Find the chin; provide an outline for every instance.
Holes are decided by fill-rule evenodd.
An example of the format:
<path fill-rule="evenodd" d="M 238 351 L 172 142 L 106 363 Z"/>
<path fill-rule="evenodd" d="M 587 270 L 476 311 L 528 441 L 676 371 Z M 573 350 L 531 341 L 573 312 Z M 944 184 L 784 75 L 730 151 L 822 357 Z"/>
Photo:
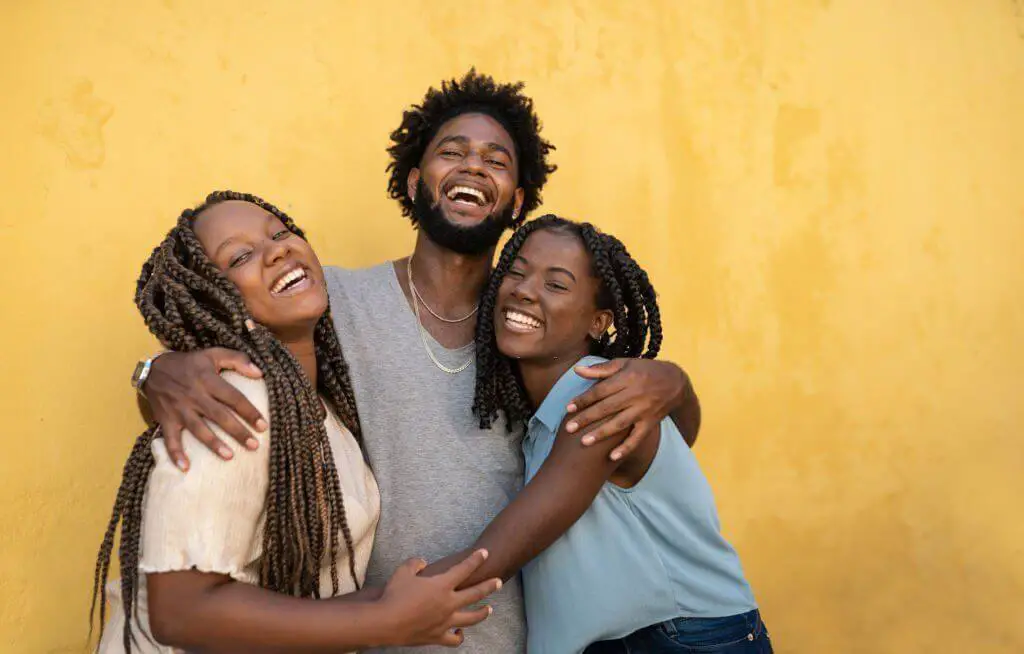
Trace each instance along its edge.
<path fill-rule="evenodd" d="M 503 356 L 517 360 L 529 360 L 538 357 L 539 353 L 535 347 L 531 347 L 514 337 L 497 338 L 497 349 Z"/>
<path fill-rule="evenodd" d="M 477 217 L 463 215 L 455 213 L 450 213 L 446 210 L 443 210 L 442 214 L 445 220 L 451 225 L 456 227 L 471 228 L 480 225 L 490 216 L 487 214 Z"/>
<path fill-rule="evenodd" d="M 289 307 L 289 311 L 275 311 L 274 315 L 265 320 L 256 319 L 279 338 L 288 337 L 294 337 L 295 335 L 313 331 L 327 311 L 328 307 L 326 300 L 322 302 L 306 302 L 298 306 Z"/>

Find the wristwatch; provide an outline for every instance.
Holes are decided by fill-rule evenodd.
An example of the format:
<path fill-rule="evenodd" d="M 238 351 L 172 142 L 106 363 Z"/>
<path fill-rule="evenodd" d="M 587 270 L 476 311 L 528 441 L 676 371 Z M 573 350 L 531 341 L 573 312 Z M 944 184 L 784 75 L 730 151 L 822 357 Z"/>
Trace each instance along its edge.
<path fill-rule="evenodd" d="M 140 360 L 137 364 L 131 378 L 131 383 L 137 392 L 144 397 L 143 386 L 151 371 L 153 362 L 162 355 L 167 353 L 167 351 L 161 351 L 149 358 Z"/>

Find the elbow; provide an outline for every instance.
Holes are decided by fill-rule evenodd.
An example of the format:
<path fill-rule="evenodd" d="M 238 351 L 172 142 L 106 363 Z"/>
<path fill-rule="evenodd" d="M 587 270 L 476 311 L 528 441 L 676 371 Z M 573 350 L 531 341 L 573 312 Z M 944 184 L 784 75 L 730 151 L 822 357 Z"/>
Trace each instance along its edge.
<path fill-rule="evenodd" d="M 166 646 L 172 646 L 181 645 L 178 641 L 180 637 L 180 627 L 181 621 L 178 616 L 170 615 L 163 611 L 154 611 L 150 613 L 150 631 L 153 638 L 160 644 Z"/>
<path fill-rule="evenodd" d="M 176 606 L 165 601 L 154 601 L 150 599 L 148 609 L 149 628 L 151 636 L 160 644 L 165 646 L 180 647 L 188 646 L 187 637 L 187 626 L 190 622 L 186 608 L 182 606 Z"/>

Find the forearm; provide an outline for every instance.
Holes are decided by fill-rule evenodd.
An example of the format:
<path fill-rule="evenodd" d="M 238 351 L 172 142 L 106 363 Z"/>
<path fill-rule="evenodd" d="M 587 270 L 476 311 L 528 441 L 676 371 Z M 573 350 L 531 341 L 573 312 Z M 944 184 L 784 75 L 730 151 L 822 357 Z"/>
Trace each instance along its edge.
<path fill-rule="evenodd" d="M 675 405 L 669 415 L 686 442 L 692 448 L 697 438 L 701 423 L 701 407 L 690 378 L 682 369 L 676 366 L 683 378 L 683 386 Z"/>
<path fill-rule="evenodd" d="M 496 577 L 506 581 L 518 573 L 521 568 L 542 552 L 570 528 L 589 507 L 597 493 L 620 463 L 608 461 L 608 454 L 625 434 L 589 448 L 581 448 L 573 435 L 566 433 L 563 427 L 549 456 L 536 475 L 519 494 L 486 528 L 472 547 L 431 564 L 421 574 L 431 576 L 442 573 L 476 549 L 486 549 L 489 555 L 485 561 L 459 588 Z"/>
<path fill-rule="evenodd" d="M 242 652 L 287 652 L 316 653 L 345 652 L 388 644 L 394 629 L 376 601 L 321 601 L 287 596 L 248 584 L 232 581 L 197 590 L 187 590 L 170 587 L 159 590 L 159 584 L 150 584 L 150 621 L 154 636 L 164 644 L 211 653 Z"/>
<path fill-rule="evenodd" d="M 332 598 L 328 601 L 345 603 L 366 602 L 370 602 L 380 600 L 383 595 L 384 587 L 364 587 L 359 590 Z"/>
<path fill-rule="evenodd" d="M 492 521 L 472 546 L 432 563 L 419 574 L 423 576 L 434 576 L 444 573 L 477 549 L 487 549 L 489 558 L 458 588 L 463 589 L 487 579 L 499 578 L 503 581 L 507 581 L 518 573 L 521 568 L 554 541 L 561 533 L 546 536 L 544 532 L 550 532 L 546 527 L 547 520 L 526 520 L 517 524 L 516 515 L 522 515 L 526 511 L 519 511 L 514 504 L 504 510 L 512 513 L 502 513 Z"/>

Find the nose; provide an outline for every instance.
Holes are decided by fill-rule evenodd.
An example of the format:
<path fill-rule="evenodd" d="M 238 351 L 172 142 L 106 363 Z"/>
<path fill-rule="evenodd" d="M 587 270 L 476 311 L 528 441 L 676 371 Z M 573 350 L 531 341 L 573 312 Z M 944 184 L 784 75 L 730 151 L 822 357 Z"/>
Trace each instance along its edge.
<path fill-rule="evenodd" d="M 289 256 L 290 250 L 287 239 L 279 241 L 273 239 L 269 239 L 264 250 L 264 261 L 267 266 L 273 266 Z"/>
<path fill-rule="evenodd" d="M 536 303 L 537 299 L 537 294 L 532 277 L 529 275 L 515 281 L 515 284 L 512 289 L 512 295 L 516 300 L 525 304 L 529 304 Z"/>
<path fill-rule="evenodd" d="M 461 161 L 460 171 L 467 174 L 484 176 L 486 168 L 482 154 L 473 149 Z"/>

